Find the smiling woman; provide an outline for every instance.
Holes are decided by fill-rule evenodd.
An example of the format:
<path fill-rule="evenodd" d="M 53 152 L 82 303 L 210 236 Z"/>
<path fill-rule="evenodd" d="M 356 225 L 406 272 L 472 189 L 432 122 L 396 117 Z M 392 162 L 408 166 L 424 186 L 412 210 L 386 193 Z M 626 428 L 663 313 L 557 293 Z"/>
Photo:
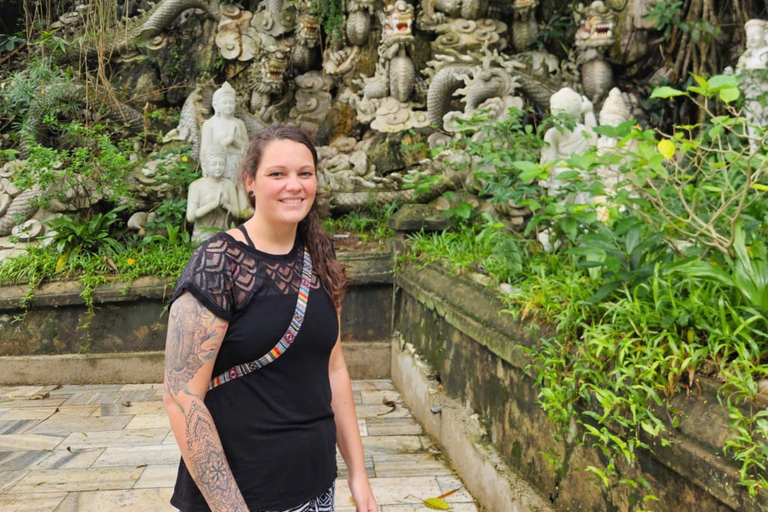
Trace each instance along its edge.
<path fill-rule="evenodd" d="M 281 126 L 262 129 L 251 142 L 242 168 L 244 183 L 255 213 L 242 226 L 216 235 L 197 248 L 180 277 L 172 300 L 166 349 L 165 404 L 182 456 L 172 504 L 184 511 L 332 511 L 336 468 L 335 447 L 336 443 L 349 469 L 349 484 L 358 512 L 375 512 L 377 508 L 367 477 L 349 377 L 340 344 L 339 317 L 346 280 L 326 234 L 322 231 L 315 199 L 317 188 L 317 154 L 308 137 L 296 127 Z"/>

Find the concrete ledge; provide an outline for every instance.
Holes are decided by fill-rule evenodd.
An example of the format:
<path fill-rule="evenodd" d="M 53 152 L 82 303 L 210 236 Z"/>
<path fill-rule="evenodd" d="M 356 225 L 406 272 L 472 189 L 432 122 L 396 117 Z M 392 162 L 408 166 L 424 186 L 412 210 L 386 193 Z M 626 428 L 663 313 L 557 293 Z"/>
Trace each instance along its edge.
<path fill-rule="evenodd" d="M 395 338 L 392 343 L 392 380 L 414 416 L 438 442 L 467 489 L 485 510 L 502 512 L 548 512 L 553 510 L 549 504 L 532 489 L 528 483 L 509 468 L 488 441 L 488 435 L 480 425 L 477 415 L 440 391 L 440 386 L 434 378 L 429 377 L 436 374 L 419 356 L 412 345 Z M 440 413 L 435 414 L 430 411 L 434 407 L 441 407 Z"/>
<path fill-rule="evenodd" d="M 140 383 L 151 383 L 162 382 L 164 373 L 164 351 L 159 351 L 99 354 L 75 354 L 40 356 L 12 356 L 0 357 L 0 385 L 30 385 Z M 343 342 L 343 350 L 352 379 L 385 379 L 390 377 L 390 341 L 378 342 Z"/>

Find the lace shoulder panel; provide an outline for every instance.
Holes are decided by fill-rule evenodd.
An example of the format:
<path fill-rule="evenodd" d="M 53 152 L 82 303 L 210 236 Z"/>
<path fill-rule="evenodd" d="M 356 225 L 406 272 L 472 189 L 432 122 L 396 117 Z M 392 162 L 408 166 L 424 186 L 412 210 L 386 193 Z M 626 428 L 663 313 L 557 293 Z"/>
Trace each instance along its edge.
<path fill-rule="evenodd" d="M 228 235 L 221 233 L 202 243 L 194 252 L 178 279 L 171 301 L 176 300 L 185 290 L 189 292 L 217 316 L 227 321 L 231 320 L 233 313 L 245 304 L 262 283 L 257 270 L 258 262 L 253 256 L 235 243 Z"/>

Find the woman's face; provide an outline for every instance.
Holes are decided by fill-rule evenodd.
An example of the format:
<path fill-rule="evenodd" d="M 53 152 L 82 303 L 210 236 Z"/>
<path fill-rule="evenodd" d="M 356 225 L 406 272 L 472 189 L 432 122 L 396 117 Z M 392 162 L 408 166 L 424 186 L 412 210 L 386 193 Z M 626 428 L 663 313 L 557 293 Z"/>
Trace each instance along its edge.
<path fill-rule="evenodd" d="M 255 215 L 271 223 L 282 224 L 286 223 L 297 224 L 307 216 L 314 201 L 317 188 L 317 177 L 311 151 L 303 144 L 289 140 L 275 140 L 268 143 L 263 151 L 261 161 L 253 180 L 246 173 L 245 178 L 246 189 L 253 191 L 255 199 Z"/>

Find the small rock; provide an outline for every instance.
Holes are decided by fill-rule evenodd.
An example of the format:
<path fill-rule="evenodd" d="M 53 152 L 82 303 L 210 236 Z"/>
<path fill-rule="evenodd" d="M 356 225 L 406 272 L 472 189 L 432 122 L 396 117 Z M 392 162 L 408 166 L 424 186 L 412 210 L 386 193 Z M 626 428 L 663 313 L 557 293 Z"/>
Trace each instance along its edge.
<path fill-rule="evenodd" d="M 763 379 L 758 382 L 758 393 L 764 396 L 768 396 L 768 379 Z"/>
<path fill-rule="evenodd" d="M 501 283 L 499 286 L 500 291 L 505 294 L 510 295 L 513 291 L 513 286 L 508 283 Z"/>

